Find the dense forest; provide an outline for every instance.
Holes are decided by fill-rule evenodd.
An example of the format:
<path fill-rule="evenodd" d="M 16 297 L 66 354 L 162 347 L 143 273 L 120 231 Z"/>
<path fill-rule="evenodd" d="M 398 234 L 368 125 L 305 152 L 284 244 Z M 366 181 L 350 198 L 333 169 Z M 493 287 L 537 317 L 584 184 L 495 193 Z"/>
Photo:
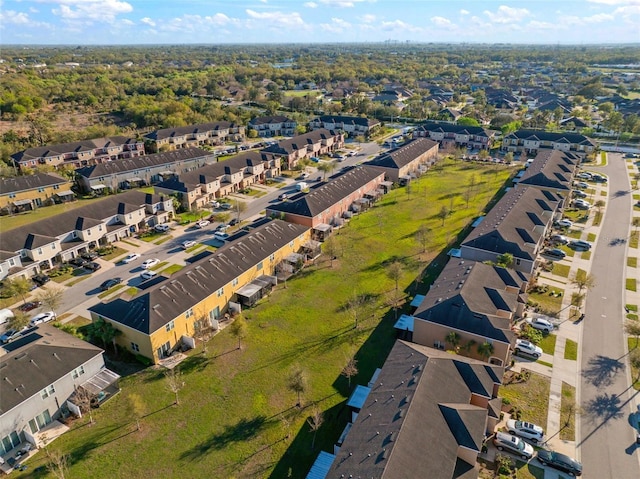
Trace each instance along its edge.
<path fill-rule="evenodd" d="M 2 144 L 1 159 L 8 163 L 9 155 L 26 147 L 118 134 L 139 135 L 152 129 L 221 120 L 244 123 L 259 114 L 272 114 L 282 110 L 302 124 L 319 112 L 356 114 L 384 118 L 401 116 L 417 120 L 433 118 L 443 106 L 429 99 L 435 88 L 452 91 L 451 106 L 461 108 L 465 117 L 497 127 L 516 121 L 527 126 L 543 127 L 558 120 L 554 114 L 532 115 L 505 114 L 486 102 L 485 88 L 508 89 L 534 88 L 542 85 L 569 98 L 577 116 L 588 117 L 593 105 L 604 104 L 602 111 L 611 128 L 637 133 L 640 126 L 637 116 L 626 118 L 616 116 L 613 108 L 596 99 L 615 93 L 622 95 L 640 93 L 638 81 L 611 86 L 610 73 L 640 72 L 640 46 L 597 47 L 481 45 L 411 44 L 381 44 L 275 45 L 118 47 L 6 47 L 2 52 L 0 98 Z M 383 91 L 387 85 L 400 85 L 413 93 L 402 110 L 391 103 L 373 103 L 369 97 L 357 93 Z M 635 64 L 635 70 L 620 67 Z"/>

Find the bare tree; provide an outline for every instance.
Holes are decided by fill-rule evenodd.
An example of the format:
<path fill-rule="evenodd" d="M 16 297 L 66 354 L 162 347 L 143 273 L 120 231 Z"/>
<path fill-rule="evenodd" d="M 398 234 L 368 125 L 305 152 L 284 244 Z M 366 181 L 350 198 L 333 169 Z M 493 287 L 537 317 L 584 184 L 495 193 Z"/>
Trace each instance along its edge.
<path fill-rule="evenodd" d="M 640 321 L 636 320 L 627 320 L 624 326 L 625 332 L 630 335 L 635 337 L 636 341 L 634 347 L 637 348 L 640 336 Z"/>
<path fill-rule="evenodd" d="M 348 383 L 349 391 L 351 388 L 351 378 L 357 375 L 359 371 L 357 367 L 357 360 L 353 357 L 351 357 L 341 372 L 341 374 L 348 379 Z"/>
<path fill-rule="evenodd" d="M 64 289 L 60 287 L 54 286 L 50 286 L 45 289 L 41 289 L 36 296 L 36 300 L 40 301 L 49 309 L 55 313 L 58 308 L 59 308 L 64 296 Z"/>
<path fill-rule="evenodd" d="M 329 256 L 330 262 L 330 267 L 334 266 L 333 265 L 333 261 L 337 256 L 338 250 L 336 242 L 334 238 L 331 236 L 325 240 L 323 247 L 325 254 Z"/>
<path fill-rule="evenodd" d="M 418 242 L 422 249 L 422 253 L 426 253 L 430 230 L 426 225 L 420 225 L 418 229 L 415 234 L 415 238 L 417 242 Z"/>
<path fill-rule="evenodd" d="M 314 407 L 312 414 L 307 420 L 308 425 L 309 424 L 311 431 L 313 431 L 313 437 L 311 447 L 312 451 L 314 449 L 317 432 L 320 428 L 324 422 L 324 418 L 322 413 L 318 407 Z"/>
<path fill-rule="evenodd" d="M 360 317 L 360 314 L 366 302 L 366 297 L 358 293 L 354 292 L 353 296 L 348 300 L 347 305 L 347 311 L 354 321 L 354 329 L 357 329 L 358 325 L 358 321 Z"/>
<path fill-rule="evenodd" d="M 44 448 L 45 456 L 46 467 L 48 471 L 52 473 L 56 479 L 65 479 L 68 467 L 68 456 L 64 454 L 58 449 L 52 449 L 49 447 Z"/>
<path fill-rule="evenodd" d="M 399 286 L 399 281 L 402 275 L 403 269 L 402 264 L 396 260 L 387 267 L 387 276 L 395 282 L 395 289 L 397 293 Z"/>
<path fill-rule="evenodd" d="M 297 402 L 296 406 L 301 408 L 301 395 L 307 390 L 308 386 L 308 382 L 306 372 L 298 365 L 294 367 L 294 368 L 289 376 L 288 381 L 288 388 L 293 392 L 297 394 Z"/>
<path fill-rule="evenodd" d="M 179 391 L 186 385 L 182 379 L 182 375 L 177 366 L 175 368 L 165 371 L 166 383 L 166 388 L 175 395 L 175 400 L 174 404 L 179 406 Z"/>
<path fill-rule="evenodd" d="M 440 210 L 437 214 L 436 217 L 442 220 L 442 226 L 444 226 L 445 222 L 446 219 L 450 212 L 448 208 L 446 206 L 442 206 Z"/>
<path fill-rule="evenodd" d="M 397 290 L 393 290 L 386 295 L 386 304 L 394 309 L 394 313 L 396 321 L 398 318 L 398 311 L 401 307 L 405 299 L 405 295 L 401 292 Z"/>
<path fill-rule="evenodd" d="M 143 416 L 145 412 L 145 405 L 143 397 L 137 393 L 131 393 L 129 396 L 129 400 L 131 408 L 133 412 L 136 422 L 137 430 L 140 431 L 141 429 L 141 425 L 140 421 Z"/>
<path fill-rule="evenodd" d="M 579 294 L 581 294 L 583 289 L 587 289 L 588 290 L 592 288 L 595 284 L 595 277 L 591 274 L 586 273 L 582 274 L 583 273 L 576 272 L 576 273 L 571 280 L 571 283 L 579 288 Z"/>
<path fill-rule="evenodd" d="M 247 336 L 248 332 L 248 327 L 246 321 L 242 315 L 238 315 L 240 316 L 236 317 L 231 325 L 231 334 L 238 339 L 238 349 L 241 350 L 242 346 L 241 341 Z"/>
<path fill-rule="evenodd" d="M 87 390 L 82 387 L 77 387 L 73 399 L 73 403 L 77 405 L 80 409 L 81 413 L 89 413 L 90 424 L 93 425 L 94 421 L 92 414 L 92 409 L 91 404 L 92 396 Z"/>
<path fill-rule="evenodd" d="M 205 311 L 200 311 L 194 323 L 194 336 L 196 340 L 200 340 L 202 344 L 202 352 L 204 355 L 207 351 L 207 342 L 206 340 L 208 332 L 210 328 L 210 324 L 208 316 Z"/>

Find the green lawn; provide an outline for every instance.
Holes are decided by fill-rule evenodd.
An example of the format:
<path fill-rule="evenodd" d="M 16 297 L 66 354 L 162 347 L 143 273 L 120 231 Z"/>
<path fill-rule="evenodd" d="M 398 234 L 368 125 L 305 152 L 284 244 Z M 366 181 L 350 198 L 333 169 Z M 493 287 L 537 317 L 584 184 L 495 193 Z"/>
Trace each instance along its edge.
<path fill-rule="evenodd" d="M 640 391 L 640 371 L 631 364 L 631 375 L 633 382 L 633 388 Z M 639 346 L 637 341 L 635 337 L 628 337 L 627 340 L 628 350 L 631 351 Z"/>
<path fill-rule="evenodd" d="M 603 213 L 600 211 L 596 211 L 594 215 L 593 224 L 593 226 L 598 226 L 601 224 L 603 216 Z"/>
<path fill-rule="evenodd" d="M 638 248 L 639 236 L 639 232 L 636 230 L 631 233 L 629 242 L 629 246 L 632 248 Z"/>
<path fill-rule="evenodd" d="M 529 298 L 533 301 L 537 303 L 546 311 L 554 312 L 558 312 L 561 308 L 562 302 L 562 297 L 564 293 L 564 289 L 549 287 L 549 291 L 545 293 L 529 293 Z M 551 295 L 552 290 L 556 295 Z M 560 296 L 557 294 L 560 293 Z"/>
<path fill-rule="evenodd" d="M 575 387 L 574 387 L 562 381 L 561 406 L 561 423 L 560 440 L 573 441 L 575 440 L 575 424 L 576 408 Z"/>
<path fill-rule="evenodd" d="M 121 284 L 120 284 L 113 287 L 108 290 L 98 294 L 98 298 L 104 298 L 121 289 L 125 287 L 125 285 Z"/>
<path fill-rule="evenodd" d="M 516 479 L 545 479 L 545 474 L 544 469 L 535 465 L 534 466 L 534 462 L 526 463 L 520 461 L 516 461 L 516 465 L 517 469 L 516 474 Z"/>
<path fill-rule="evenodd" d="M 95 202 L 102 198 L 89 198 L 87 199 L 80 199 L 72 202 L 60 204 L 38 208 L 34 211 L 30 211 L 9 216 L 2 216 L 2 228 L 3 232 L 41 220 L 48 217 L 57 215 L 61 213 L 75 209 Z"/>
<path fill-rule="evenodd" d="M 626 281 L 626 290 L 633 291 L 634 293 L 637 289 L 636 288 L 636 279 L 634 278 L 627 278 Z"/>
<path fill-rule="evenodd" d="M 101 256 L 101 259 L 108 261 L 112 260 L 117 257 L 121 257 L 124 253 L 128 252 L 126 250 L 117 246 L 113 246 L 111 252 L 105 255 Z"/>
<path fill-rule="evenodd" d="M 567 339 L 565 345 L 564 359 L 573 360 L 577 360 L 578 350 L 578 343 L 569 339 Z"/>
<path fill-rule="evenodd" d="M 538 344 L 542 349 L 544 353 L 552 355 L 554 354 L 557 337 L 555 334 L 548 334 L 543 336 L 543 339 Z"/>
<path fill-rule="evenodd" d="M 84 428 L 82 420 L 54 444 L 70 456 L 69 478 L 111 478 L 115 469 L 121 477 L 165 478 L 186 475 L 190 478 L 241 477 L 304 478 L 320 450 L 331 450 L 350 416 L 343 403 L 350 393 L 346 379 L 339 374 L 350 356 L 356 355 L 359 373 L 350 386 L 367 383 L 375 369 L 380 366 L 395 341 L 394 312 L 388 307 L 395 283 L 387 277 L 386 266 L 395 260 L 404 265 L 398 286 L 403 294 L 423 293 L 445 264 L 447 251 L 469 232 L 469 225 L 482 211 L 498 189 L 506 184 L 511 170 L 503 169 L 486 173 L 484 167 L 450 163 L 444 168 L 435 169 L 413 183 L 411 197 L 402 189 L 391 191 L 372 210 L 354 218 L 334 236 L 340 252 L 333 266 L 323 259 L 276 289 L 253 309 L 245 311 L 249 329 L 241 350 L 237 350 L 238 341 L 226 330 L 210 341 L 208 352 L 192 351 L 181 366 L 185 387 L 180 393 L 180 406 L 172 406 L 173 398 L 160 371 L 150 368 L 121 379 L 122 393 L 94 412 L 95 425 Z M 287 376 L 296 363 L 307 372 L 309 388 L 302 398 L 304 409 L 295 408 L 296 397 L 286 386 Z M 310 449 L 312 436 L 306 421 L 314 403 L 323 411 L 325 422 L 317 435 L 315 449 Z M 368 297 L 357 328 L 344 306 L 355 293 Z M 413 236 L 422 224 L 432 230 L 425 254 Z M 462 195 L 471 176 L 476 177 L 476 193 L 467 209 Z M 453 193 L 453 211 L 442 227 L 437 214 L 443 206 L 449 207 Z M 416 288 L 412 281 L 431 262 L 422 282 Z M 135 430 L 135 410 L 140 409 L 142 431 Z M 41 454 L 31 461 L 29 472 L 43 463 Z M 132 400 L 140 405 L 133 409 Z"/>
<path fill-rule="evenodd" d="M 635 268 L 637 267 L 637 257 L 627 257 L 627 266 Z"/>
<path fill-rule="evenodd" d="M 584 251 L 581 255 L 581 259 L 589 260 L 591 258 L 591 254 L 592 254 L 590 250 L 586 251 Z"/>
<path fill-rule="evenodd" d="M 159 274 L 161 274 L 165 276 L 170 276 L 178 271 L 179 271 L 185 267 L 177 264 L 173 264 L 159 272 Z"/>
<path fill-rule="evenodd" d="M 596 234 L 594 233 L 588 233 L 587 240 L 589 242 L 595 242 L 596 238 Z"/>
<path fill-rule="evenodd" d="M 587 275 L 587 272 L 584 270 L 579 268 L 576 272 L 575 276 L 577 280 L 579 280 L 581 281 L 585 279 Z"/>
<path fill-rule="evenodd" d="M 601 166 L 606 166 L 607 164 L 607 153 L 603 151 L 602 150 L 600 157 L 600 162 Z"/>
<path fill-rule="evenodd" d="M 528 381 L 503 385 L 500 389 L 500 395 L 509 401 L 510 405 L 514 406 L 522 412 L 522 419 L 528 421 L 545 426 L 547 424 L 547 420 L 550 386 L 550 378 L 532 372 Z"/>
<path fill-rule="evenodd" d="M 558 275 L 567 278 L 569 275 L 570 269 L 570 265 L 562 264 L 558 263 L 554 263 L 554 266 L 552 271 L 554 275 Z"/>

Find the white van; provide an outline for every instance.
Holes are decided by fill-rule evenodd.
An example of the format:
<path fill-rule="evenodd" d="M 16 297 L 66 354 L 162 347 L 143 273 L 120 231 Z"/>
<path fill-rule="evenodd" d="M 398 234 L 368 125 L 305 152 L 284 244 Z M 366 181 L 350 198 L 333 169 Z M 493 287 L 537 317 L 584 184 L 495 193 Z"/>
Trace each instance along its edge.
<path fill-rule="evenodd" d="M 309 187 L 308 183 L 304 182 L 300 182 L 296 184 L 296 190 L 299 191 L 303 191 L 309 188 Z"/>
<path fill-rule="evenodd" d="M 5 308 L 0 310 L 0 324 L 3 324 L 7 322 L 12 318 L 15 317 L 13 313 L 10 309 L 6 308 Z"/>

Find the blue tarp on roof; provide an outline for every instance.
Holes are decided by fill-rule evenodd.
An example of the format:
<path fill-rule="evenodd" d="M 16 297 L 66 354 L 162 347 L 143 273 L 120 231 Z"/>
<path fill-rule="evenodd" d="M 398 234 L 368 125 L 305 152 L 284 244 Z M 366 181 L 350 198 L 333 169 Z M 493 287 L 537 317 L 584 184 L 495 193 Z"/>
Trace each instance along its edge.
<path fill-rule="evenodd" d="M 447 254 L 452 257 L 460 258 L 461 256 L 461 251 L 460 249 L 452 248 Z"/>
<path fill-rule="evenodd" d="M 402 314 L 396 323 L 395 322 L 394 328 L 400 330 L 414 332 L 414 317 L 408 315 Z"/>
<path fill-rule="evenodd" d="M 321 451 L 308 474 L 307 473 L 306 479 L 325 479 L 332 464 L 335 459 L 335 455 L 324 451 Z"/>
<path fill-rule="evenodd" d="M 416 307 L 416 308 L 421 304 L 425 297 L 424 295 L 416 295 L 409 305 L 412 307 Z"/>
<path fill-rule="evenodd" d="M 347 406 L 352 407 L 358 409 L 362 408 L 371 390 L 371 388 L 362 385 L 358 385 L 350 397 L 347 403 Z"/>
<path fill-rule="evenodd" d="M 485 216 L 480 216 L 472 223 L 471 227 L 475 228 L 476 227 L 485 219 Z"/>

